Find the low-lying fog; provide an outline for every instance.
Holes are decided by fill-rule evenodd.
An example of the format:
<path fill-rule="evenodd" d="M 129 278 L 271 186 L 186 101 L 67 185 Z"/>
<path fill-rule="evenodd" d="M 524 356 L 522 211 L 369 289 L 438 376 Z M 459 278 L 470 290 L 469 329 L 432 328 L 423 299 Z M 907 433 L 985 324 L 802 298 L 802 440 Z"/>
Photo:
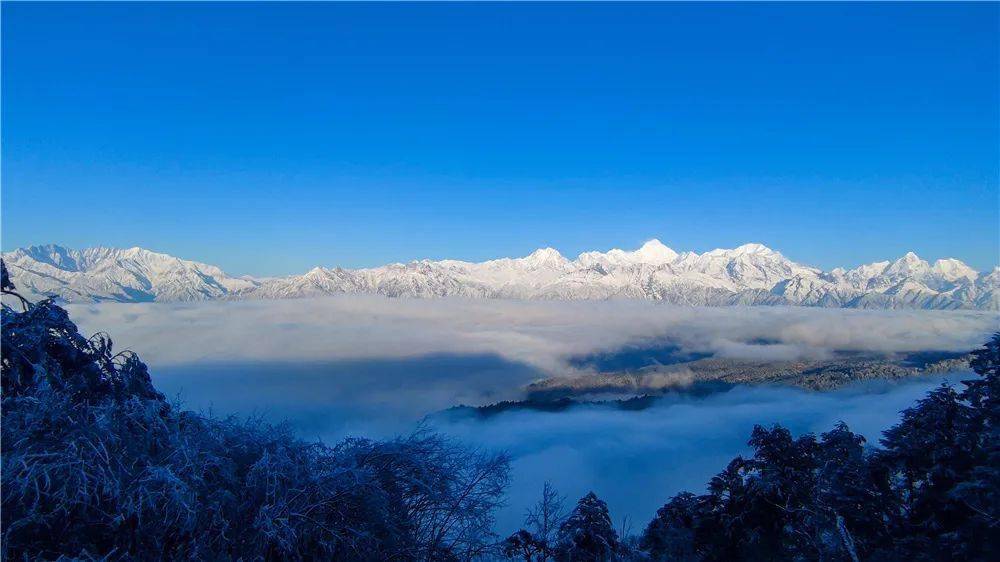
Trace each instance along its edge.
<path fill-rule="evenodd" d="M 411 431 L 425 415 L 458 404 L 481 404 L 522 397 L 521 386 L 538 378 L 580 373 L 582 356 L 613 351 L 627 345 L 669 342 L 684 353 L 767 360 L 826 357 L 835 352 L 967 351 L 978 346 L 999 326 L 996 313 L 965 311 L 869 311 L 798 308 L 677 308 L 645 302 L 536 302 L 392 299 L 348 296 L 305 300 L 179 304 L 110 304 L 70 306 L 71 315 L 83 332 L 108 331 L 120 348 L 134 349 L 149 364 L 156 386 L 168 395 L 179 395 L 187 407 L 224 414 L 260 414 L 293 423 L 303 436 L 333 442 L 346 435 L 381 437 Z M 508 449 L 514 458 L 509 505 L 499 518 L 501 531 L 514 527 L 547 478 L 573 499 L 592 489 L 607 500 L 616 518 L 627 516 L 640 528 L 669 496 L 685 488 L 696 492 L 735 455 L 743 452 L 752 425 L 779 422 L 797 431 L 824 431 L 840 420 L 873 439 L 923 393 L 946 378 L 957 382 L 965 373 L 925 379 L 869 383 L 824 394 L 777 387 L 741 387 L 699 398 L 676 393 L 643 412 L 584 406 L 564 413 L 509 412 L 485 419 L 435 417 L 429 424 L 455 437 L 485 447 Z"/>

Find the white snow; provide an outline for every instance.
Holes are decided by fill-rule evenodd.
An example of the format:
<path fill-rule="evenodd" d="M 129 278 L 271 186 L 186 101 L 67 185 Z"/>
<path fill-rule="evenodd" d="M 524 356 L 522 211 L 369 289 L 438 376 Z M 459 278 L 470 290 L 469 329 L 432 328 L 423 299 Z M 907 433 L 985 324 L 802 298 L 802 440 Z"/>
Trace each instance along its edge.
<path fill-rule="evenodd" d="M 851 269 L 837 268 L 828 272 L 793 262 L 775 250 L 756 243 L 701 253 L 675 251 L 653 238 L 634 251 L 618 250 L 584 252 L 571 261 L 552 248 L 541 248 L 522 258 L 503 258 L 477 263 L 454 260 L 424 260 L 358 270 L 315 268 L 304 274 L 278 278 L 231 277 L 216 267 L 138 248 L 120 249 L 97 247 L 77 251 L 54 245 L 30 247 L 3 254 L 15 284 L 25 292 L 36 295 L 54 295 L 67 301 L 88 302 L 107 300 L 124 302 L 296 298 L 345 293 L 416 297 L 458 296 L 475 298 L 557 299 L 566 300 L 622 298 L 644 299 L 689 305 L 776 304 L 863 308 L 1000 309 L 1000 268 L 981 274 L 955 258 L 939 259 L 932 266 L 911 252 L 894 261 L 882 261 Z"/>

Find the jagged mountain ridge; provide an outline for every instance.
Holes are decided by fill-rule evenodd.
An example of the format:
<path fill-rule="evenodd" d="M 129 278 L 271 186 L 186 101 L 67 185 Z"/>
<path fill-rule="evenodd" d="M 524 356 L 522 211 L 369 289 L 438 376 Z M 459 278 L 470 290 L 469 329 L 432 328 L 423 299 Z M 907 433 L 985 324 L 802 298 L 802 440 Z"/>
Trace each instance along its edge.
<path fill-rule="evenodd" d="M 231 277 L 217 267 L 139 248 L 120 249 L 99 247 L 75 251 L 57 245 L 33 246 L 2 254 L 17 285 L 36 295 L 52 295 L 70 302 L 116 301 L 121 302 L 299 298 L 335 294 L 374 294 L 392 297 L 429 297 L 460 296 L 472 298 L 570 300 L 624 298 L 653 300 L 685 305 L 795 305 L 856 308 L 1000 309 L 1000 266 L 982 274 L 955 259 L 939 259 L 931 265 L 911 252 L 894 261 L 877 262 L 848 270 L 838 268 L 828 272 L 794 262 L 762 244 L 746 244 L 733 249 L 678 253 L 653 239 L 635 251 L 584 252 L 571 261 L 552 248 L 542 248 L 523 258 L 504 258 L 477 263 L 452 260 L 423 260 L 363 269 L 315 268 L 304 274 L 278 278 Z"/>
<path fill-rule="evenodd" d="M 256 286 L 257 281 L 246 278 L 231 277 L 215 266 L 186 260 L 136 247 L 125 249 L 97 247 L 74 251 L 54 244 L 20 249 L 2 254 L 14 282 L 26 292 L 38 295 L 53 295 L 68 302 L 118 301 L 123 302 L 168 301 L 191 301 L 221 298 Z"/>

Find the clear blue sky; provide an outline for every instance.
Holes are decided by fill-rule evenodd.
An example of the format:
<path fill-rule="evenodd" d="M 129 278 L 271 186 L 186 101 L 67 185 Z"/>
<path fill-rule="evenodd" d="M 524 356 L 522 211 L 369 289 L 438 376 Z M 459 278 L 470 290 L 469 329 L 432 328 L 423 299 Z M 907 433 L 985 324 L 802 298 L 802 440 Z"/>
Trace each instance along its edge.
<path fill-rule="evenodd" d="M 752 241 L 768 244 L 794 259 L 822 267 L 849 266 L 915 251 L 928 259 L 955 256 L 982 270 L 998 263 L 1000 116 L 998 4 L 266 4 L 2 4 L 2 246 L 6 250 L 30 244 L 142 246 L 219 265 L 234 274 L 296 274 L 316 265 L 364 266 L 423 258 L 489 259 L 552 245 L 571 256 L 583 250 L 633 247 L 654 236 L 678 250 L 704 250 Z"/>

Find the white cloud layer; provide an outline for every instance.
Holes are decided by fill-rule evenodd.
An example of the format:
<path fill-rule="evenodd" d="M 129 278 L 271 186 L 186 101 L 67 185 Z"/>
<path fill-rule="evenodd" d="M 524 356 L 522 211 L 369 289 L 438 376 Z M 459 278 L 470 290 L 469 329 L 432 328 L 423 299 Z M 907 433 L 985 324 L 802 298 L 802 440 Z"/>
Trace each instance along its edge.
<path fill-rule="evenodd" d="M 971 350 L 999 327 L 996 313 L 965 311 L 875 311 L 804 308 L 680 308 L 644 302 L 539 302 L 387 299 L 378 297 L 348 296 L 305 300 L 179 304 L 123 304 L 73 305 L 70 313 L 86 333 L 102 329 L 114 336 L 117 346 L 135 349 L 150 366 L 156 386 L 171 396 L 179 391 L 189 407 L 244 415 L 257 412 L 289 421 L 306 437 L 335 441 L 346 435 L 385 436 L 410 431 L 424 415 L 459 403 L 483 403 L 517 397 L 520 386 L 537 377 L 571 372 L 568 357 L 616 350 L 625 345 L 672 341 L 688 351 L 763 360 L 826 356 L 833 350 L 880 351 Z M 634 413 L 585 406 L 557 414 L 513 412 L 483 421 L 437 419 L 443 432 L 478 445 L 511 450 L 515 460 L 509 506 L 501 515 L 500 530 L 510 530 L 548 478 L 573 499 L 592 489 L 607 500 L 617 518 L 628 514 L 639 528 L 671 494 L 685 488 L 697 491 L 735 455 L 743 452 L 752 424 L 785 423 L 797 431 L 825 431 L 841 418 L 873 439 L 897 418 L 898 414 L 941 378 L 881 383 L 826 393 L 771 387 L 742 387 L 705 397 L 671 396 L 649 410 Z"/>
<path fill-rule="evenodd" d="M 749 453 L 747 442 L 754 424 L 770 425 L 779 422 L 796 433 L 829 431 L 837 421 L 845 421 L 851 429 L 866 436 L 870 443 L 877 444 L 880 432 L 897 421 L 899 412 L 911 405 L 946 377 L 928 377 L 896 382 L 876 381 L 831 392 L 815 392 L 783 387 L 737 387 L 730 391 L 701 398 L 678 396 L 664 398 L 657 406 L 637 412 L 583 406 L 561 413 L 510 412 L 482 421 L 469 419 L 440 425 L 444 432 L 476 445 L 511 451 L 513 458 L 509 505 L 499 514 L 498 527 L 507 533 L 519 526 L 526 508 L 535 502 L 546 479 L 574 501 L 591 490 L 607 501 L 616 523 L 627 516 L 638 533 L 657 510 L 673 495 L 684 490 L 703 493 L 710 477 L 722 470 L 735 455 Z M 955 384 L 969 374 L 948 376 Z"/>
<path fill-rule="evenodd" d="M 166 303 L 71 305 L 72 316 L 85 331 L 106 330 L 119 344 L 137 351 L 153 367 L 172 364 L 242 361 L 317 361 L 374 358 L 404 358 L 436 353 L 493 354 L 555 374 L 565 371 L 568 356 L 614 350 L 626 344 L 670 339 L 693 351 L 706 351 L 732 358 L 782 359 L 823 356 L 831 350 L 885 351 L 968 350 L 980 344 L 989 333 L 998 329 L 998 313 L 974 311 L 880 311 L 778 307 L 686 308 L 631 301 L 573 302 L 532 302 L 447 299 L 392 299 L 368 296 L 345 296 L 314 299 L 243 302 Z M 756 340 L 766 340 L 775 345 L 747 345 Z"/>

